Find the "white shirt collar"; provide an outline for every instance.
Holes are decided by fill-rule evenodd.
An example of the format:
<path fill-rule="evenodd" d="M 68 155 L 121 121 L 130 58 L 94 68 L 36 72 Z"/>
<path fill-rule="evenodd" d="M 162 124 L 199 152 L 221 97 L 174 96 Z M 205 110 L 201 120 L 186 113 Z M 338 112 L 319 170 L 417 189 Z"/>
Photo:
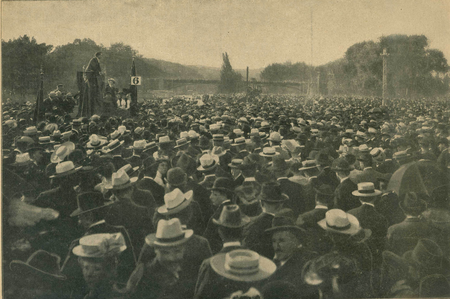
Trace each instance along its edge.
<path fill-rule="evenodd" d="M 373 203 L 365 202 L 361 203 L 364 205 L 369 205 L 370 206 L 375 207 Z"/>
<path fill-rule="evenodd" d="M 366 167 L 362 170 L 366 171 L 364 170 L 372 169 L 372 167 Z"/>
<path fill-rule="evenodd" d="M 205 175 L 205 178 L 210 177 L 212 177 L 216 175 L 214 174 L 208 174 L 210 175 Z"/>
<path fill-rule="evenodd" d="M 228 247 L 237 246 L 241 246 L 241 243 L 238 241 L 230 241 L 232 242 L 227 242 L 223 243 L 223 248 Z"/>
<path fill-rule="evenodd" d="M 315 209 L 328 209 L 328 207 L 324 205 L 317 204 L 315 207 Z"/>
<path fill-rule="evenodd" d="M 286 180 L 289 178 L 285 177 L 279 177 L 281 178 L 277 178 L 277 180 Z"/>
<path fill-rule="evenodd" d="M 346 177 L 341 179 L 340 178 L 340 183 L 344 182 L 345 180 L 349 178 L 350 177 Z"/>
<path fill-rule="evenodd" d="M 90 225 L 88 229 L 89 229 L 97 225 L 105 223 L 105 220 L 101 220 L 97 222 Z"/>

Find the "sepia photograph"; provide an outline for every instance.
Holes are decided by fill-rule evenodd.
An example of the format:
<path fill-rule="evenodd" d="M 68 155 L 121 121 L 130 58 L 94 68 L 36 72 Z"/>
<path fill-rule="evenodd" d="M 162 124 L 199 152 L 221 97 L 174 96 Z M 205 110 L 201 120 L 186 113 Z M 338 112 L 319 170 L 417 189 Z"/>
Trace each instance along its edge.
<path fill-rule="evenodd" d="M 450 0 L 16 0 L 1 0 L 1 199 L 2 299 L 322 299 L 367 298 L 450 298 Z"/>

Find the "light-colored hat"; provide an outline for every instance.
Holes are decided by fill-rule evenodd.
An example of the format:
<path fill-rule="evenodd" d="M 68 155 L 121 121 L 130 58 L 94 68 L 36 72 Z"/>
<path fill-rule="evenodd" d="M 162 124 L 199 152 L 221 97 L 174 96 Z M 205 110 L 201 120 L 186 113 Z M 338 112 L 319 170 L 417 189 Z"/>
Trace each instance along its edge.
<path fill-rule="evenodd" d="M 127 173 L 123 169 L 119 169 L 118 171 L 112 174 L 112 176 L 111 183 L 105 185 L 105 189 L 110 189 L 115 190 L 124 189 L 129 187 L 136 183 L 138 179 L 139 178 L 135 177 L 130 178 Z"/>
<path fill-rule="evenodd" d="M 239 136 L 244 134 L 244 132 L 239 128 L 235 129 L 234 128 L 233 133 Z"/>
<path fill-rule="evenodd" d="M 269 141 L 282 142 L 280 141 L 284 138 L 279 134 L 281 133 L 276 132 L 272 132 L 269 137 L 268 139 Z"/>
<path fill-rule="evenodd" d="M 214 156 L 220 157 L 226 154 L 226 151 L 220 146 L 214 146 L 211 152 L 211 155 Z"/>
<path fill-rule="evenodd" d="M 193 230 L 187 229 L 182 229 L 181 221 L 177 218 L 173 218 L 169 220 L 162 219 L 158 222 L 157 229 L 156 233 L 148 235 L 145 239 L 146 243 L 151 246 L 167 247 L 171 247 L 180 245 L 184 243 L 191 238 L 193 234 Z"/>
<path fill-rule="evenodd" d="M 82 237 L 79 241 L 80 245 L 76 246 L 72 251 L 75 255 L 80 257 L 97 258 L 102 258 L 117 255 L 126 250 L 127 248 L 124 237 L 119 231 L 119 233 L 109 234 L 110 233 L 98 234 L 94 234 Z"/>
<path fill-rule="evenodd" d="M 327 211 L 324 219 L 323 219 L 316 223 L 325 230 L 343 234 L 353 235 L 359 232 L 361 229 L 358 219 L 354 216 L 339 209 L 332 209 Z"/>
<path fill-rule="evenodd" d="M 126 126 L 122 125 L 118 127 L 117 131 L 121 134 L 123 134 L 127 131 Z"/>
<path fill-rule="evenodd" d="M 32 136 L 37 134 L 40 133 L 37 129 L 36 126 L 31 126 L 33 127 L 28 127 L 24 130 L 23 134 L 27 136 Z"/>
<path fill-rule="evenodd" d="M 277 150 L 273 147 L 264 147 L 263 150 L 259 155 L 266 157 L 273 157 L 279 155 L 280 153 L 276 151 Z"/>
<path fill-rule="evenodd" d="M 184 131 L 180 133 L 180 140 L 182 138 L 189 139 L 189 133 L 186 131 Z"/>
<path fill-rule="evenodd" d="M 52 144 L 55 142 L 51 140 L 50 136 L 41 136 L 43 137 L 39 137 L 39 144 L 44 145 L 48 144 Z"/>
<path fill-rule="evenodd" d="M 191 190 L 185 193 L 184 193 L 179 189 L 177 188 L 172 191 L 164 195 L 164 199 L 165 205 L 158 208 L 158 213 L 165 215 L 171 215 L 179 212 L 185 208 L 191 203 L 193 196 L 193 191 Z"/>
<path fill-rule="evenodd" d="M 361 153 L 368 152 L 366 153 L 371 152 L 369 151 L 373 148 L 367 146 L 367 144 L 364 144 L 360 145 L 358 149 L 359 149 L 359 152 L 363 152 Z"/>
<path fill-rule="evenodd" d="M 53 163 L 58 163 L 64 161 L 64 160 L 69 154 L 73 152 L 75 148 L 75 144 L 72 142 L 65 142 L 55 150 L 51 156 L 50 161 Z"/>
<path fill-rule="evenodd" d="M 119 138 L 118 137 L 122 134 L 117 130 L 116 130 L 110 134 L 110 138 L 113 139 Z"/>
<path fill-rule="evenodd" d="M 175 148 L 179 148 L 185 145 L 187 145 L 191 142 L 189 141 L 185 138 L 181 138 L 176 141 L 176 146 L 173 147 Z"/>
<path fill-rule="evenodd" d="M 368 133 L 372 134 L 376 134 L 377 132 L 378 131 L 374 128 L 370 127 L 368 129 Z"/>
<path fill-rule="evenodd" d="M 169 136 L 162 136 L 160 137 L 159 138 L 159 142 L 157 143 L 161 144 L 170 143 L 171 141 Z"/>
<path fill-rule="evenodd" d="M 211 124 L 210 127 L 210 131 L 216 131 L 220 129 L 220 125 L 216 124 Z"/>
<path fill-rule="evenodd" d="M 371 197 L 380 195 L 383 193 L 379 190 L 375 189 L 374 184 L 371 182 L 361 182 L 363 183 L 358 183 L 358 190 L 353 191 L 352 193 L 354 196 L 365 197 Z"/>
<path fill-rule="evenodd" d="M 127 175 L 131 176 L 133 174 L 138 170 L 140 166 L 131 167 L 133 166 L 131 164 L 127 164 L 123 166 L 118 170 L 122 170 L 126 172 L 127 174 Z"/>
<path fill-rule="evenodd" d="M 97 148 L 102 146 L 106 144 L 107 142 L 107 140 L 99 138 L 99 136 L 95 134 L 93 134 L 89 137 L 89 141 L 86 146 L 88 148 Z"/>
<path fill-rule="evenodd" d="M 75 173 L 82 168 L 81 166 L 77 167 L 75 167 L 74 163 L 71 161 L 65 161 L 56 165 L 56 173 L 53 175 L 49 177 L 52 178 L 61 177 L 66 176 Z"/>
<path fill-rule="evenodd" d="M 16 157 L 15 162 L 10 165 L 14 166 L 24 166 L 33 163 L 29 155 L 29 153 L 25 153 L 21 154 L 17 154 Z"/>
<path fill-rule="evenodd" d="M 261 127 L 264 128 L 265 127 L 269 127 L 270 126 L 269 122 L 265 121 L 262 121 L 261 123 Z"/>
<path fill-rule="evenodd" d="M 234 138 L 234 143 L 231 145 L 234 146 L 246 144 L 245 138 L 243 137 L 239 137 L 235 139 Z"/>
<path fill-rule="evenodd" d="M 120 141 L 118 139 L 114 139 L 112 142 L 102 148 L 102 152 L 105 153 L 105 154 L 115 150 L 121 146 L 124 142 L 124 140 Z"/>
<path fill-rule="evenodd" d="M 199 160 L 201 165 L 196 169 L 200 171 L 202 172 L 211 170 L 215 168 L 219 162 L 219 160 L 218 156 L 206 154 L 205 154 L 201 156 Z"/>
<path fill-rule="evenodd" d="M 243 281 L 247 282 L 258 281 L 265 279 L 272 275 L 276 270 L 276 266 L 274 262 L 267 258 L 262 256 L 255 252 L 247 249 L 240 249 L 225 253 L 221 253 L 216 255 L 211 258 L 211 266 L 214 271 L 221 276 L 236 281 Z"/>
<path fill-rule="evenodd" d="M 231 168 L 239 168 L 243 163 L 243 159 L 232 159 L 231 163 L 230 163 L 227 165 Z"/>
<path fill-rule="evenodd" d="M 260 133 L 258 129 L 256 128 L 252 128 L 250 134 L 250 136 L 258 136 L 259 138 L 259 133 Z"/>
<path fill-rule="evenodd" d="M 191 130 L 187 133 L 189 134 L 189 138 L 194 139 L 199 137 L 199 135 L 196 131 L 192 130 Z"/>
<path fill-rule="evenodd" d="M 133 147 L 135 149 L 141 150 L 145 149 L 146 145 L 147 145 L 146 140 L 136 140 L 135 142 L 134 140 Z"/>

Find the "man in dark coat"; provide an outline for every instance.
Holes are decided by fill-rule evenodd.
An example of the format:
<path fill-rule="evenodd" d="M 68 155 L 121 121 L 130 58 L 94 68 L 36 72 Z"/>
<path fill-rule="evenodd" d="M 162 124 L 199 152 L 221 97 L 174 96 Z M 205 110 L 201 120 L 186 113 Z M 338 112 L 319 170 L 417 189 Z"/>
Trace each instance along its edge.
<path fill-rule="evenodd" d="M 398 255 L 402 255 L 406 252 L 414 249 L 420 239 L 430 239 L 439 244 L 440 238 L 440 231 L 436 228 L 430 225 L 421 215 L 427 208 L 426 202 L 420 198 L 415 192 L 410 192 L 406 194 L 404 199 L 400 202 L 400 206 L 407 218 L 403 222 L 390 226 L 387 233 L 387 242 L 386 249 L 393 252 Z"/>
<path fill-rule="evenodd" d="M 244 227 L 243 237 L 244 235 L 243 244 L 244 246 L 268 258 L 273 258 L 274 254 L 274 251 L 271 245 L 271 238 L 265 231 L 272 227 L 272 221 L 276 213 L 280 211 L 283 207 L 283 205 L 288 199 L 287 195 L 283 194 L 282 193 L 280 185 L 276 183 L 264 183 L 261 192 L 258 197 L 261 202 L 263 211 L 260 215 L 252 219 L 250 223 Z"/>
<path fill-rule="evenodd" d="M 289 180 L 287 176 L 290 171 L 289 167 L 284 159 L 279 155 L 272 158 L 272 171 L 276 178 L 281 188 L 281 192 L 285 194 L 289 197 L 289 200 L 285 203 L 285 207 L 292 209 L 295 217 L 302 213 L 306 212 L 305 207 L 305 203 L 303 198 L 303 194 L 301 185 L 293 182 Z"/>
<path fill-rule="evenodd" d="M 85 105 L 87 109 L 83 108 L 83 115 L 89 117 L 94 114 L 102 114 L 102 94 L 101 90 L 103 84 L 101 76 L 102 72 L 100 64 L 100 58 L 103 52 L 96 52 L 94 57 L 90 60 L 88 65 L 85 70 L 86 75 L 88 82 L 88 86 L 89 98 L 88 96 L 89 103 L 83 103 L 84 107 Z"/>
<path fill-rule="evenodd" d="M 332 186 L 332 187 L 334 191 L 339 184 L 339 181 L 335 173 L 331 170 L 330 166 L 331 162 L 329 157 L 327 153 L 325 152 L 320 152 L 316 158 L 316 163 L 319 170 L 319 174 L 317 176 L 316 185 L 325 184 Z"/>
<path fill-rule="evenodd" d="M 362 172 L 360 173 L 356 176 L 354 181 L 357 183 L 367 182 L 371 182 L 375 185 L 376 189 L 380 187 L 380 180 L 389 181 L 391 174 L 389 173 L 384 174 L 377 171 L 373 169 L 372 164 L 373 166 L 373 161 L 372 156 L 368 153 L 366 154 L 361 154 L 359 158 L 357 159 L 360 161 Z"/>
<path fill-rule="evenodd" d="M 340 179 L 340 183 L 337 187 L 335 191 L 334 206 L 332 207 L 346 211 L 359 207 L 361 204 L 357 197 L 356 197 L 351 193 L 357 189 L 357 185 L 349 178 L 350 172 L 352 169 L 347 161 L 343 158 L 339 158 L 333 161 L 332 170 L 336 172 L 337 177 Z"/>

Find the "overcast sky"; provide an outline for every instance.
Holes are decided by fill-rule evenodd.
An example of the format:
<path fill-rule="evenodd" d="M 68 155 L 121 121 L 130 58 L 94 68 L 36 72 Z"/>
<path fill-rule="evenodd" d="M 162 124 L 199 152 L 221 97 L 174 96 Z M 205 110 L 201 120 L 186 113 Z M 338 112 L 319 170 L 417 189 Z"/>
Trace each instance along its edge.
<path fill-rule="evenodd" d="M 161 59 L 191 65 L 199 65 L 220 67 L 222 62 L 221 53 L 227 51 L 234 68 L 259 68 L 275 62 L 300 61 L 311 63 L 311 11 L 313 11 L 313 65 L 319 65 L 343 57 L 346 49 L 354 43 L 376 39 L 383 35 L 396 34 L 425 34 L 429 39 L 429 45 L 444 52 L 446 58 L 450 59 L 450 0 L 279 0 L 275 1 L 263 0 L 178 0 L 174 1 L 134 0 L 94 0 L 90 1 L 2 1 L 2 40 L 13 39 L 25 34 L 35 37 L 37 41 L 55 45 L 62 45 L 77 39 L 89 38 L 106 46 L 120 41 L 130 45 L 145 57 Z"/>

